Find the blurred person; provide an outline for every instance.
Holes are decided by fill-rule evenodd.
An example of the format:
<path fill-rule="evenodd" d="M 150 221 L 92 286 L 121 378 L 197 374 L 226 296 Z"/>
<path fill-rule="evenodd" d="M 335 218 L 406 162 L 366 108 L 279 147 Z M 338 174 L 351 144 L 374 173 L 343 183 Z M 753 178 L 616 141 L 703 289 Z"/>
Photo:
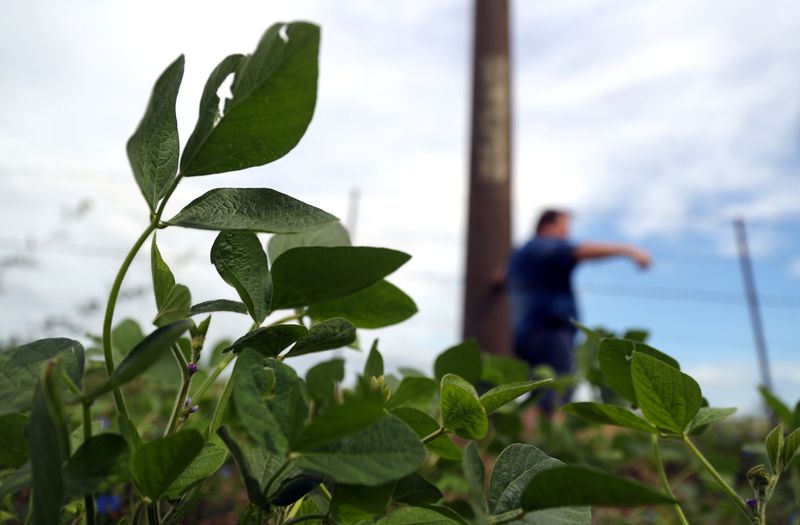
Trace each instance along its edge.
<path fill-rule="evenodd" d="M 647 251 L 635 246 L 595 242 L 575 243 L 569 239 L 570 233 L 571 214 L 565 210 L 549 209 L 542 213 L 537 222 L 534 236 L 522 246 L 514 250 L 509 262 L 505 278 L 505 286 L 509 294 L 512 320 L 514 352 L 517 357 L 528 362 L 531 366 L 548 365 L 559 375 L 569 374 L 575 371 L 573 358 L 576 328 L 572 321 L 579 319 L 576 300 L 572 285 L 572 274 L 577 265 L 585 261 L 622 257 L 628 258 L 643 270 L 651 266 L 651 258 Z M 555 392 L 549 389 L 538 404 L 544 413 L 550 414 L 556 406 Z M 569 402 L 571 390 L 562 395 L 561 403 Z"/>

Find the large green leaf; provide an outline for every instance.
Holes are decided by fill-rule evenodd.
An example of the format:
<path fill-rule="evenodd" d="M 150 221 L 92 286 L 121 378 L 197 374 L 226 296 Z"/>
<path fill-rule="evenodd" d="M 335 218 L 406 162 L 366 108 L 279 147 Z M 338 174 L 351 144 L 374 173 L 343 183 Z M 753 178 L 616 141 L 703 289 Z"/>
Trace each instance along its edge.
<path fill-rule="evenodd" d="M 631 369 L 631 374 L 636 397 L 644 415 L 650 422 L 661 428 L 681 434 L 698 412 L 701 405 L 702 394 L 699 386 L 694 379 L 660 360 L 637 351 L 633 353 Z"/>
<path fill-rule="evenodd" d="M 481 379 L 482 371 L 482 364 L 480 347 L 475 339 L 468 339 L 468 340 L 447 349 L 436 358 L 434 365 L 434 373 L 437 380 L 441 380 L 446 374 L 450 373 L 458 375 L 470 383 L 474 384 Z"/>
<path fill-rule="evenodd" d="M 412 299 L 401 290 L 385 280 L 381 280 L 364 289 L 345 297 L 315 304 L 308 309 L 308 315 L 314 318 L 321 319 L 333 317 L 343 317 L 350 321 L 359 328 L 379 328 L 399 323 L 413 316 L 417 311 L 416 305 Z"/>
<path fill-rule="evenodd" d="M 658 429 L 651 423 L 623 407 L 612 405 L 589 402 L 579 402 L 569 404 L 563 407 L 564 411 L 593 422 L 612 425 L 629 428 L 649 433 L 655 434 L 659 433 Z"/>
<path fill-rule="evenodd" d="M 158 248 L 155 233 L 152 238 L 151 249 L 151 270 L 156 306 L 159 311 L 176 283 L 173 273 L 163 258 Z"/>
<path fill-rule="evenodd" d="M 372 425 L 377 421 L 385 416 L 382 406 L 378 399 L 369 397 L 348 397 L 343 404 L 331 406 L 320 414 L 306 426 L 292 445 L 293 450 L 304 451 L 312 451 L 321 446 L 355 434 Z"/>
<path fill-rule="evenodd" d="M 497 458 L 491 475 L 488 494 L 488 510 L 494 515 L 500 515 L 521 508 L 522 494 L 534 476 L 545 470 L 562 466 L 562 462 L 549 456 L 532 445 L 517 443 L 506 447 Z M 512 522 L 536 525 L 564 524 L 569 525 L 588 525 L 592 519 L 589 507 L 575 507 L 542 510 L 527 514 L 522 519 Z"/>
<path fill-rule="evenodd" d="M 184 70 L 184 56 L 180 55 L 159 77 L 154 87 L 144 115 L 136 130 L 127 143 L 127 153 L 135 179 L 151 211 L 155 211 L 159 202 L 166 194 L 176 174 L 179 154 L 179 140 L 175 105 Z"/>
<path fill-rule="evenodd" d="M 105 488 L 115 481 L 121 481 L 126 472 L 129 456 L 127 443 L 121 435 L 108 433 L 104 433 L 91 437 L 85 441 L 69 459 L 66 464 L 65 472 L 66 490 L 71 497 L 76 498 L 83 494 L 96 492 Z"/>
<path fill-rule="evenodd" d="M 178 339 L 183 333 L 189 329 L 192 323 L 190 320 L 180 320 L 155 330 L 133 348 L 104 383 L 99 386 L 88 395 L 93 398 L 120 386 L 134 379 L 144 372 L 158 360 Z"/>
<path fill-rule="evenodd" d="M 196 229 L 262 232 L 300 232 L 320 227 L 336 220 L 334 216 L 282 193 L 266 188 L 217 188 L 207 192 L 191 202 L 174 217 L 167 222 L 172 225 Z"/>
<path fill-rule="evenodd" d="M 346 523 L 353 523 L 384 515 L 387 507 L 390 502 L 397 482 L 389 482 L 381 485 L 369 487 L 337 483 L 334 488 L 333 494 L 330 504 L 330 515 L 339 522 Z"/>
<path fill-rule="evenodd" d="M 544 470 L 535 475 L 523 492 L 521 498 L 521 507 L 528 511 L 542 509 L 588 505 L 614 507 L 625 507 L 644 506 L 676 503 L 673 499 L 666 495 L 640 483 L 606 473 L 590 467 L 582 466 L 564 466 Z"/>
<path fill-rule="evenodd" d="M 63 338 L 50 338 L 36 341 L 0 352 L 0 415 L 16 412 L 23 412 L 30 408 L 33 392 L 39 379 L 39 374 L 43 364 L 56 357 L 64 363 L 67 373 L 76 385 L 81 386 L 84 370 L 84 350 L 81 344 L 74 340 Z"/>
<path fill-rule="evenodd" d="M 260 325 L 267 316 L 272 290 L 272 284 L 268 266 L 267 258 L 256 235 L 250 232 L 222 231 L 217 237 L 211 249 L 211 261 L 224 281 L 234 288 L 246 306 L 252 318 Z"/>
<path fill-rule="evenodd" d="M 185 285 L 179 284 L 175 284 L 164 299 L 154 320 L 153 324 L 160 327 L 168 325 L 177 321 L 185 319 L 189 317 L 191 302 L 191 297 L 189 289 Z"/>
<path fill-rule="evenodd" d="M 391 414 L 403 420 L 421 439 L 426 437 L 439 429 L 439 423 L 425 412 L 409 407 L 401 407 L 391 410 Z M 462 459 L 462 451 L 452 441 L 448 435 L 443 435 L 426 444 L 427 448 L 443 458 L 457 461 Z"/>
<path fill-rule="evenodd" d="M 432 403 L 436 396 L 438 388 L 437 382 L 432 379 L 425 377 L 419 377 L 409 376 L 402 379 L 397 389 L 392 395 L 387 403 L 387 409 L 392 410 L 401 407 L 407 406 L 419 409 L 424 410 Z"/>
<path fill-rule="evenodd" d="M 631 360 L 634 351 L 642 353 L 659 360 L 677 369 L 681 368 L 677 362 L 667 355 L 643 343 L 623 339 L 605 338 L 600 344 L 598 355 L 600 367 L 610 387 L 614 389 L 620 396 L 634 404 L 638 405 L 631 375 Z"/>
<path fill-rule="evenodd" d="M 114 355 L 119 357 L 120 359 L 126 355 L 139 343 L 144 339 L 145 335 L 142 330 L 140 325 L 134 320 L 129 318 L 121 321 L 114 327 L 111 333 L 111 344 Z"/>
<path fill-rule="evenodd" d="M 708 425 L 722 420 L 736 412 L 737 408 L 723 408 L 701 407 L 696 415 L 689 424 L 686 430 L 687 433 L 690 433 Z"/>
<path fill-rule="evenodd" d="M 332 318 L 321 322 L 311 327 L 307 335 L 299 340 L 286 354 L 285 357 L 293 357 L 333 349 L 340 348 L 348 345 L 354 342 L 356 338 L 356 327 L 346 319 L 336 318 Z"/>
<path fill-rule="evenodd" d="M 303 325 L 287 324 L 269 326 L 260 328 L 248 333 L 237 340 L 222 350 L 225 352 L 232 351 L 237 354 L 247 348 L 253 349 L 265 356 L 272 357 L 276 356 L 290 345 L 302 338 L 309 332 Z"/>
<path fill-rule="evenodd" d="M 493 388 L 480 396 L 480 401 L 488 415 L 514 399 L 552 381 L 552 377 L 534 381 L 525 381 L 516 383 L 504 384 Z"/>
<path fill-rule="evenodd" d="M 316 99 L 317 75 L 317 58 L 319 46 L 319 27 L 303 22 L 272 25 L 262 37 L 254 53 L 244 58 L 239 64 L 223 62 L 209 80 L 206 92 L 216 89 L 229 71 L 236 70 L 231 90 L 232 98 L 226 102 L 222 115 L 210 111 L 215 102 L 210 96 L 202 103 L 199 121 L 181 161 L 181 170 L 184 175 L 191 176 L 226 172 L 266 164 L 284 156 L 296 145 L 304 133 L 313 115 Z"/>
<path fill-rule="evenodd" d="M 267 398 L 272 394 L 276 381 L 274 370 L 265 368 L 263 357 L 257 352 L 251 349 L 245 349 L 239 356 L 234 368 L 231 379 L 233 383 L 232 397 L 238 418 L 251 437 L 260 445 L 277 454 L 284 454 L 288 449 L 288 439 L 268 405 Z"/>
<path fill-rule="evenodd" d="M 351 246 L 351 241 L 349 235 L 345 227 L 341 223 L 337 221 L 318 229 L 302 233 L 278 234 L 273 235 L 269 241 L 267 247 L 267 251 L 270 261 L 274 262 L 278 256 L 291 248 L 309 246 L 324 246 L 328 247 L 339 246 Z"/>
<path fill-rule="evenodd" d="M 288 439 L 290 443 L 294 443 L 306 425 L 309 415 L 307 394 L 305 386 L 293 368 L 276 359 L 268 358 L 266 362 L 267 367 L 273 370 L 276 382 L 273 395 L 268 402 L 270 410 L 274 415 L 280 427 Z"/>
<path fill-rule="evenodd" d="M 383 248 L 340 246 L 338 247 L 297 247 L 284 252 L 274 261 L 272 269 L 274 289 L 272 309 L 291 308 L 310 305 L 344 297 L 364 289 L 379 281 L 409 260 L 410 256 L 402 252 Z"/>
<path fill-rule="evenodd" d="M 227 456 L 228 451 L 220 442 L 210 441 L 205 443 L 201 452 L 178 477 L 174 480 L 165 494 L 168 499 L 175 499 L 189 488 L 214 475 L 223 465 Z"/>
<path fill-rule="evenodd" d="M 206 301 L 191 306 L 189 314 L 193 316 L 196 315 L 217 312 L 226 312 L 246 314 L 248 313 L 247 308 L 243 303 L 236 301 L 221 299 Z"/>
<path fill-rule="evenodd" d="M 406 507 L 401 507 L 377 521 L 375 525 L 460 525 L 461 522 L 456 520 L 434 508 L 408 506 Z"/>
<path fill-rule="evenodd" d="M 10 413 L 0 417 L 0 465 L 16 468 L 20 467 L 28 461 L 29 455 L 29 448 L 25 434 L 25 430 L 28 423 L 28 417 L 18 413 Z"/>
<path fill-rule="evenodd" d="M 181 431 L 153 441 L 142 444 L 133 454 L 130 465 L 130 473 L 133 481 L 142 495 L 153 501 L 157 500 L 164 495 L 171 485 L 202 451 L 204 444 L 204 440 L 198 431 L 192 429 Z"/>
<path fill-rule="evenodd" d="M 477 395 L 474 388 L 462 378 L 454 374 L 446 374 L 441 381 L 440 403 L 443 425 L 447 430 L 467 439 L 482 439 L 488 433 L 488 421 L 486 412 Z"/>
<path fill-rule="evenodd" d="M 308 471 L 329 477 L 336 482 L 372 486 L 376 486 L 404 477 L 417 469 L 425 459 L 425 450 L 415 433 L 402 421 L 392 416 L 386 416 L 357 433 L 310 450 L 298 452 L 297 466 Z"/>

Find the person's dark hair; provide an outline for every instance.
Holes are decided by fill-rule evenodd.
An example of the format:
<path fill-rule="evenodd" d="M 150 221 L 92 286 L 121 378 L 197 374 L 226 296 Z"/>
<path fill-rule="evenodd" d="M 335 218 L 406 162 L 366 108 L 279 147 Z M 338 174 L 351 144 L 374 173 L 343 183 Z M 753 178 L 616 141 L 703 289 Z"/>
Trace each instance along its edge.
<path fill-rule="evenodd" d="M 539 217 L 537 222 L 535 231 L 538 235 L 545 227 L 555 223 L 561 216 L 565 215 L 569 215 L 569 211 L 558 209 L 546 209 Z"/>

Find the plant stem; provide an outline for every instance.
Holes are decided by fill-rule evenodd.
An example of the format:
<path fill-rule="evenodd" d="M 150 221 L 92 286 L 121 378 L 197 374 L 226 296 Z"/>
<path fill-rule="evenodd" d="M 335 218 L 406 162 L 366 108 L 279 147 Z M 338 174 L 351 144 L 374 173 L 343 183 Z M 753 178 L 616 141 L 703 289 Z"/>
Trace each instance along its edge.
<path fill-rule="evenodd" d="M 192 397 L 195 402 L 198 402 L 209 388 L 213 385 L 219 375 L 236 356 L 232 351 L 224 357 L 216 366 L 199 388 L 193 393 Z"/>
<path fill-rule="evenodd" d="M 272 326 L 287 322 L 293 320 L 300 320 L 306 315 L 306 311 L 302 310 L 301 312 L 286 316 L 275 321 L 266 326 Z"/>
<path fill-rule="evenodd" d="M 703 466 L 714 478 L 720 486 L 729 496 L 743 513 L 746 515 L 749 520 L 753 519 L 752 513 L 746 503 L 721 476 L 690 439 L 685 433 L 682 437 L 683 441 Z"/>
<path fill-rule="evenodd" d="M 323 514 L 309 514 L 289 519 L 285 521 L 283 525 L 291 525 L 305 521 L 318 520 L 323 520 L 323 524 L 327 518 L 327 516 Z"/>
<path fill-rule="evenodd" d="M 91 404 L 88 402 L 83 402 L 83 428 L 84 442 L 91 438 L 92 434 L 91 421 Z M 96 521 L 94 500 L 92 493 L 86 493 L 84 496 L 84 500 L 86 519 L 86 525 L 94 525 Z"/>
<path fill-rule="evenodd" d="M 152 232 L 156 229 L 155 221 L 147 227 L 136 241 L 128 253 L 119 269 L 111 288 L 103 322 L 103 346 L 104 358 L 108 375 L 111 376 L 115 368 L 111 342 L 111 333 L 114 311 L 122 283 L 131 263 L 141 247 Z M 124 400 L 119 388 L 114 388 L 113 393 L 118 413 L 126 416 L 128 415 Z"/>
<path fill-rule="evenodd" d="M 443 426 L 438 429 L 421 440 L 423 444 L 427 444 L 433 441 L 445 433 L 445 429 Z"/>
<path fill-rule="evenodd" d="M 212 419 L 207 432 L 207 439 L 210 440 L 215 435 L 217 430 L 221 424 L 223 416 L 232 392 L 233 383 L 233 379 L 231 376 L 228 380 L 213 414 Z"/>
<path fill-rule="evenodd" d="M 150 525 L 160 525 L 160 519 L 157 506 L 157 502 L 147 505 L 147 509 L 148 523 Z"/>
<path fill-rule="evenodd" d="M 177 345 L 173 345 L 171 350 L 179 367 L 181 372 L 182 382 L 181 387 L 178 394 L 167 426 L 164 435 L 169 435 L 175 431 L 182 412 L 185 408 L 184 405 L 187 397 L 191 382 L 192 375 L 188 369 L 188 364 L 181 350 Z"/>
<path fill-rule="evenodd" d="M 655 461 L 662 486 L 668 495 L 673 499 L 675 499 L 675 497 L 666 474 L 657 435 L 651 435 Z M 681 524 L 684 525 L 689 525 L 689 524 L 681 508 L 679 503 L 675 502 L 674 508 Z"/>

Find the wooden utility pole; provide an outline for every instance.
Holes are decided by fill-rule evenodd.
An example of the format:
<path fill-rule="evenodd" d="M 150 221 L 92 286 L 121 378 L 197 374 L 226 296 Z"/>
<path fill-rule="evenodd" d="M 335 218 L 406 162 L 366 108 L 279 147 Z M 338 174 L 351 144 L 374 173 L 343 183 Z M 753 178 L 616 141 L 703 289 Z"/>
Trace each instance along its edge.
<path fill-rule="evenodd" d="M 492 353 L 507 354 L 511 351 L 507 300 L 496 291 L 495 280 L 498 272 L 503 271 L 511 246 L 510 188 L 511 176 L 511 105 L 509 39 L 509 6 L 507 0 L 475 0 L 470 173 L 465 293 L 462 336 L 476 338 L 484 350 Z"/>

